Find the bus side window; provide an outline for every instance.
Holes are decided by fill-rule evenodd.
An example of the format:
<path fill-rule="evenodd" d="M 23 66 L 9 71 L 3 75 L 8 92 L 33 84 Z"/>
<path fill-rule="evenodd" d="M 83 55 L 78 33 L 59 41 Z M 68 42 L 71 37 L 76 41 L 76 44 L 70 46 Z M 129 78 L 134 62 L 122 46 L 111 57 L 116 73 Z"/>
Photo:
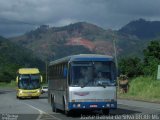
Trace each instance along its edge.
<path fill-rule="evenodd" d="M 67 68 L 68 67 L 64 66 L 63 71 L 63 77 L 66 78 L 67 76 Z"/>

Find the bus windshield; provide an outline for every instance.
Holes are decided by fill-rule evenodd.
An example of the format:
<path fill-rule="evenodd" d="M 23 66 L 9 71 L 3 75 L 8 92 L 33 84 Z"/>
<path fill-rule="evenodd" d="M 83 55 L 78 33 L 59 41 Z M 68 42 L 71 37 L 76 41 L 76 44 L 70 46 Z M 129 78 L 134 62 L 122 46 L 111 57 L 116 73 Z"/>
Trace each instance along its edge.
<path fill-rule="evenodd" d="M 29 89 L 27 90 L 32 89 L 36 89 L 40 88 L 40 75 L 36 74 L 31 74 L 33 75 L 20 75 L 19 78 L 18 87 L 21 89 Z"/>
<path fill-rule="evenodd" d="M 113 62 L 104 62 L 100 61 L 102 62 L 73 62 L 71 66 L 71 86 L 79 86 L 83 87 L 88 86 L 101 86 L 105 87 L 106 86 L 110 86 L 115 85 L 115 66 Z"/>

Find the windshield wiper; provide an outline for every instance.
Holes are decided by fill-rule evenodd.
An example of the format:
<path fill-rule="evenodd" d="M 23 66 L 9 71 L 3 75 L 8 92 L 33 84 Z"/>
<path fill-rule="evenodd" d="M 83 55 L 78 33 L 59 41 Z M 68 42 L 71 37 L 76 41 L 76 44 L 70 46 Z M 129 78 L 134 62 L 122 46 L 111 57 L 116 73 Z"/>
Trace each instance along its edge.
<path fill-rule="evenodd" d="M 99 82 L 98 86 L 102 86 L 102 87 L 106 88 L 106 85 L 105 85 L 101 83 L 101 85 Z"/>
<path fill-rule="evenodd" d="M 81 85 L 81 88 L 83 88 L 87 86 L 91 81 L 92 83 L 92 80 L 90 80 L 85 84 Z"/>

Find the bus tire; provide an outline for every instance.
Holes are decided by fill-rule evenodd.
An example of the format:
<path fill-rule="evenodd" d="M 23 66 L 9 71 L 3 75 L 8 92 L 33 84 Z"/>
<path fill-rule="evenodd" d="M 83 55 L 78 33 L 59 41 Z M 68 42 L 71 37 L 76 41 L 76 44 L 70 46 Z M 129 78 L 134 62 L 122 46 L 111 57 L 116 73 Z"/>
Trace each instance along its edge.
<path fill-rule="evenodd" d="M 70 115 L 71 111 L 69 111 L 65 110 L 65 105 L 66 105 L 65 101 L 65 97 L 63 97 L 63 105 L 64 113 L 66 116 L 70 116 L 71 114 Z"/>
<path fill-rule="evenodd" d="M 36 96 L 38 97 L 34 97 L 37 99 L 39 99 L 39 96 Z"/>
<path fill-rule="evenodd" d="M 52 112 L 57 112 L 57 107 L 56 109 L 55 103 L 53 99 L 53 97 L 51 101 L 52 108 Z"/>
<path fill-rule="evenodd" d="M 103 109 L 102 111 L 104 115 L 109 115 L 109 109 Z"/>
<path fill-rule="evenodd" d="M 63 106 L 64 114 L 68 116 L 68 112 L 69 113 L 66 109 L 65 111 L 65 98 L 63 96 Z"/>
<path fill-rule="evenodd" d="M 64 110 L 64 114 L 68 117 L 72 115 L 72 111 L 70 111 Z"/>
<path fill-rule="evenodd" d="M 69 111 L 65 110 L 65 115 L 69 117 L 70 115 L 71 117 L 71 111 Z"/>
<path fill-rule="evenodd" d="M 18 98 L 20 97 L 16 96 L 17 99 L 20 99 Z"/>

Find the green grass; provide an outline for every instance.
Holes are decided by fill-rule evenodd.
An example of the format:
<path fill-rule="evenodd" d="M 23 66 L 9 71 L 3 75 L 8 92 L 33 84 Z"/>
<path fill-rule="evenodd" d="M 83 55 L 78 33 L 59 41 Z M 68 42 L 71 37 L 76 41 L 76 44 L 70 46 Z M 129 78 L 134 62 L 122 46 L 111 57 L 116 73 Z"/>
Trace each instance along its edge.
<path fill-rule="evenodd" d="M 118 97 L 121 98 L 125 98 L 132 99 L 141 100 L 155 102 L 160 102 L 160 80 L 156 80 L 152 77 L 138 77 L 130 81 L 129 86 L 130 84 L 128 93 L 122 94 L 118 93 Z"/>
<path fill-rule="evenodd" d="M 9 82 L 11 83 L 0 82 L 0 88 L 16 88 L 16 82 L 14 81 Z"/>

